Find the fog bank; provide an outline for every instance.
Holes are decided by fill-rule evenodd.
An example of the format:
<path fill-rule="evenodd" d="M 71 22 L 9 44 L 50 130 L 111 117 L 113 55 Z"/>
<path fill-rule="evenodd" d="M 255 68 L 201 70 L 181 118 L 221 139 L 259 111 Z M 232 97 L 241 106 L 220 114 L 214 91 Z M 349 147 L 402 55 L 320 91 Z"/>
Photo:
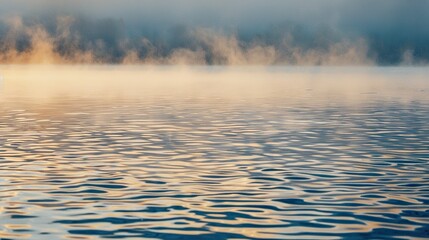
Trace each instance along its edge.
<path fill-rule="evenodd" d="M 164 1 L 146 0 L 127 0 L 123 1 L 105 0 L 72 1 L 36 0 L 29 1 L 19 0 L 10 1 L 0 0 L 0 62 L 4 64 L 17 63 L 109 63 L 142 64 L 251 65 L 383 65 L 426 64 L 429 59 L 429 1 L 381 0 L 377 1 L 361 0 L 342 1 L 338 0 L 310 0 L 305 1 L 290 0 L 249 0 L 245 2 L 237 0 L 226 1 L 168 0 Z"/>

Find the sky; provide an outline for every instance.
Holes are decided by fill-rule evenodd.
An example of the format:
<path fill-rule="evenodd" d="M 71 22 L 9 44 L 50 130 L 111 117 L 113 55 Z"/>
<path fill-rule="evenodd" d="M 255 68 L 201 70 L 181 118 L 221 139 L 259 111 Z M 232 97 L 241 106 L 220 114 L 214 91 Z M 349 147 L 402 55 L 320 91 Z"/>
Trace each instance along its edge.
<path fill-rule="evenodd" d="M 121 0 L 0 0 L 0 63 L 97 63 L 142 64 L 255 65 L 420 65 L 429 62 L 429 1 L 425 0 L 226 0 L 211 1 L 205 0 Z"/>

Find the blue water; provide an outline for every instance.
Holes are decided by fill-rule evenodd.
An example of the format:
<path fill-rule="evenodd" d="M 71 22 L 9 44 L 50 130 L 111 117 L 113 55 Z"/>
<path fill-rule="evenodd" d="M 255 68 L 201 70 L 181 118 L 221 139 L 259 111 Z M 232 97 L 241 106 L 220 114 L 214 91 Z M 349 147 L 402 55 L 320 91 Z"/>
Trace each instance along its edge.
<path fill-rule="evenodd" d="M 228 72 L 197 69 L 184 71 L 177 70 L 117 69 L 113 71 L 107 68 L 56 70 L 44 79 L 36 79 L 40 71 L 13 68 L 5 70 L 5 78 L 0 90 L 0 239 L 87 239 L 110 238 L 165 239 L 429 239 L 429 81 L 425 80 L 428 71 L 424 69 L 366 69 L 348 70 L 294 69 L 260 70 L 255 73 L 241 69 Z M 79 76 L 87 76 L 93 80 L 81 80 Z M 178 79 L 161 80 L 171 75 Z M 243 76 L 242 80 L 233 81 L 237 76 Z"/>

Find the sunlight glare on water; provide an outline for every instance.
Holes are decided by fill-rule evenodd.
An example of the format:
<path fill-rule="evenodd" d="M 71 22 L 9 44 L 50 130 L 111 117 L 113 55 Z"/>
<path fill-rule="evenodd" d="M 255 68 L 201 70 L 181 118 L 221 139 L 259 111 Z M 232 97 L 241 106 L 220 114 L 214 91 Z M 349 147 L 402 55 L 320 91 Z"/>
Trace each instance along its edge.
<path fill-rule="evenodd" d="M 118 238 L 179 239 L 327 239 L 350 238 L 422 239 L 429 236 L 429 89 L 428 68 L 249 68 L 195 67 L 191 68 L 116 66 L 34 66 L 2 66 L 0 88 L 0 239 Z"/>

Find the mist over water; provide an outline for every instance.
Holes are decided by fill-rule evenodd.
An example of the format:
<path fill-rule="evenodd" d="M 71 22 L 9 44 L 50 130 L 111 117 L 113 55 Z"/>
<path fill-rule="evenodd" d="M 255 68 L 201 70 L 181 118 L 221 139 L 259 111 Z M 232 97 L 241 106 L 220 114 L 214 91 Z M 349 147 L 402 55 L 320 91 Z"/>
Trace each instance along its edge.
<path fill-rule="evenodd" d="M 0 239 L 97 239 L 102 238 L 177 239 L 421 239 L 429 238 L 429 80 L 429 27 L 429 0 L 220 0 L 216 1 L 194 0 L 0 0 Z"/>
<path fill-rule="evenodd" d="M 121 2 L 110 0 L 68 1 L 38 0 L 30 1 L 12 1 L 2 0 L 0 27 L 0 63 L 99 63 L 213 65 L 399 65 L 427 64 L 429 57 L 429 31 L 426 25 L 429 20 L 429 3 L 423 0 L 409 1 L 402 0 L 360 1 L 355 0 L 349 1 L 332 0 L 318 1 L 282 1 L 272 0 L 264 1 L 250 0 L 245 3 L 237 0 L 211 2 L 207 1 L 185 0 L 156 1 L 152 0 L 126 0 Z"/>
<path fill-rule="evenodd" d="M 429 99 L 428 68 L 369 68 L 197 67 L 193 68 L 117 66 L 72 67 L 68 66 L 2 66 L 4 78 L 0 92 L 0 238 L 10 239 L 111 238 L 182 239 L 342 239 L 422 239 L 428 237 L 429 195 L 428 191 Z"/>

